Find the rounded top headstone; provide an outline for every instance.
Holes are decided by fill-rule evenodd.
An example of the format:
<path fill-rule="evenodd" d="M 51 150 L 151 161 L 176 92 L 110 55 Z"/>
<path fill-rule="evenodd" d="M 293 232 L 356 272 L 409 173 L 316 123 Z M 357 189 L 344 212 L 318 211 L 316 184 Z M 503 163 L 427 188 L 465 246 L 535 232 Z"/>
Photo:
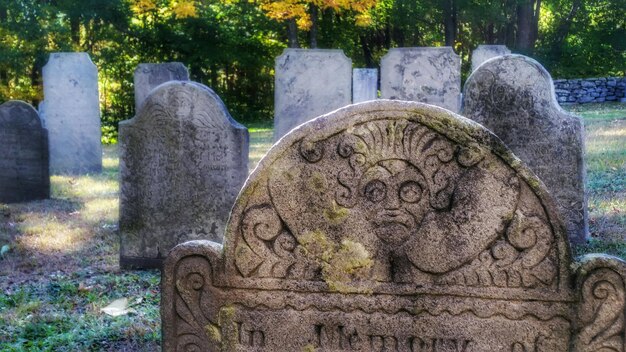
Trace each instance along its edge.
<path fill-rule="evenodd" d="M 23 101 L 13 100 L 4 103 L 0 105 L 0 127 L 5 128 L 42 128 L 42 124 L 38 114 L 33 106 Z"/>

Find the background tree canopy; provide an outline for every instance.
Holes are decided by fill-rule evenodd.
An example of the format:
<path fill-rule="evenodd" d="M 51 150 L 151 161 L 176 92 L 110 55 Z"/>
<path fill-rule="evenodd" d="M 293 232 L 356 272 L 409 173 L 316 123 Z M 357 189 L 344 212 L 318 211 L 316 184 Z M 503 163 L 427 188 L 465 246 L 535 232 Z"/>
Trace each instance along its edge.
<path fill-rule="evenodd" d="M 0 102 L 12 99 L 26 100 L 36 105 L 42 99 L 41 72 L 50 52 L 69 51 L 87 51 L 99 69 L 104 141 L 114 141 L 118 122 L 134 115 L 132 78 L 136 65 L 142 62 L 180 61 L 187 65 L 192 79 L 212 87 L 224 100 L 237 121 L 252 122 L 273 117 L 273 60 L 286 47 L 341 48 L 353 60 L 355 67 L 376 67 L 389 48 L 405 46 L 432 46 L 451 45 L 462 58 L 464 74 L 468 74 L 471 50 L 480 44 L 505 44 L 515 52 L 532 56 L 545 65 L 555 78 L 606 76 L 623 76 L 626 72 L 626 0 L 270 0 L 0 0 Z"/>

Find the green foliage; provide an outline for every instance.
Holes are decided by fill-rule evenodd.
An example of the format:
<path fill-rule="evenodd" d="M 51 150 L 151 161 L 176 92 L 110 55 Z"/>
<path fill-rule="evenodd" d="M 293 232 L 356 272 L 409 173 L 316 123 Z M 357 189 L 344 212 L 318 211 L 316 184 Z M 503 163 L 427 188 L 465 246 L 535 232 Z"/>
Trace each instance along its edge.
<path fill-rule="evenodd" d="M 516 52 L 529 52 L 517 48 L 516 35 L 520 30 L 517 13 L 522 0 L 371 0 L 356 2 L 300 2 L 296 5 L 284 1 L 214 0 L 65 0 L 49 1 L 27 0 L 0 0 L 0 102 L 12 99 L 26 100 L 36 105 L 42 100 L 41 71 L 52 51 L 87 51 L 99 69 L 102 116 L 103 144 L 117 143 L 118 122 L 134 116 L 133 72 L 138 63 L 145 62 L 181 61 L 188 66 L 192 79 L 210 86 L 222 97 L 235 119 L 245 122 L 271 120 L 273 113 L 273 63 L 288 41 L 288 25 L 279 18 L 274 21 L 264 7 L 274 4 L 294 6 L 314 24 L 318 47 L 343 49 L 356 66 L 376 67 L 389 48 L 400 46 L 440 46 L 451 38 L 443 33 L 453 25 L 455 51 L 462 57 L 464 78 L 468 74 L 471 51 L 479 44 L 505 44 Z M 625 19 L 626 0 L 543 0 L 537 25 L 536 42 L 532 55 L 545 65 L 555 78 L 623 75 L 626 70 L 626 27 Z M 295 39 L 307 44 L 310 34 L 301 28 Z M 355 4 L 366 4 L 357 9 Z"/>

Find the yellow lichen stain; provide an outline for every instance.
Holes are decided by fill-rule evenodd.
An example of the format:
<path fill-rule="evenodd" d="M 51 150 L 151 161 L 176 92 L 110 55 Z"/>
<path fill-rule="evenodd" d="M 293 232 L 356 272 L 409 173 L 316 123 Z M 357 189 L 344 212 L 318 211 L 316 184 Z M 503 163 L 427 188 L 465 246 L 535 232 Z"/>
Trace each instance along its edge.
<path fill-rule="evenodd" d="M 332 201 L 330 208 L 325 208 L 323 213 L 325 217 L 331 225 L 338 225 L 343 222 L 344 218 L 345 220 L 349 214 L 349 209 L 339 206 L 336 201 Z"/>
<path fill-rule="evenodd" d="M 221 343 L 222 338 L 221 335 L 221 331 L 219 327 L 219 326 L 209 323 L 211 324 L 206 325 L 205 328 L 207 335 L 211 341 L 217 343 Z"/>
<path fill-rule="evenodd" d="M 328 239 L 322 231 L 318 230 L 306 234 L 300 238 L 300 242 L 307 255 L 319 263 L 322 269 L 322 276 L 331 291 L 343 293 L 371 293 L 374 288 L 371 286 L 363 285 L 364 281 L 369 279 L 372 273 L 373 261 L 370 254 L 363 244 L 347 239 L 338 244 Z"/>
<path fill-rule="evenodd" d="M 219 319 L 219 326 L 228 326 L 228 324 L 235 324 L 235 320 L 236 308 L 232 305 L 227 305 L 220 308 Z M 231 334 L 226 334 L 224 338 L 220 340 L 222 349 L 221 350 L 231 351 L 235 351 L 236 340 L 235 336 Z"/>
<path fill-rule="evenodd" d="M 317 191 L 323 191 L 327 189 L 328 185 L 328 183 L 325 176 L 319 172 L 314 172 L 309 179 L 309 186 L 312 190 Z"/>
<path fill-rule="evenodd" d="M 302 352 L 314 352 L 316 349 L 314 345 L 309 344 L 303 347 Z"/>

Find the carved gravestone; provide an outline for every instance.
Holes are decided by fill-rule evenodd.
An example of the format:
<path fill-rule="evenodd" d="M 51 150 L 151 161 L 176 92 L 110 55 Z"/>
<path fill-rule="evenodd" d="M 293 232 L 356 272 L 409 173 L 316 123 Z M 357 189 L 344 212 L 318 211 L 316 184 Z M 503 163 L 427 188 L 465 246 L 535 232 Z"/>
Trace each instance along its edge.
<path fill-rule="evenodd" d="M 45 118 L 45 125 L 49 133 L 50 165 L 50 172 L 56 174 L 60 173 L 77 174 L 100 172 L 102 167 L 102 158 L 98 80 L 97 68 L 86 53 L 52 53 L 47 64 L 43 68 L 43 87 L 46 104 L 42 104 L 40 114 Z"/>
<path fill-rule="evenodd" d="M 451 47 L 417 47 L 413 48 L 391 48 L 381 61 L 381 98 L 386 99 L 392 99 L 422 102 L 443 107 L 454 112 L 459 112 L 460 108 L 461 78 L 461 60 Z"/>
<path fill-rule="evenodd" d="M 609 257 L 588 257 L 574 268 L 565 231 L 545 187 L 493 134 L 478 124 L 443 109 L 419 103 L 384 100 L 352 105 L 298 127 L 273 147 L 247 181 L 234 206 L 226 232 L 224 246 L 208 241 L 193 241 L 177 246 L 168 256 L 162 276 L 163 351 L 481 351 L 624 351 L 625 262 Z"/>
<path fill-rule="evenodd" d="M 356 103 L 373 100 L 377 99 L 378 89 L 378 69 L 353 69 L 352 82 L 352 87 L 353 95 L 352 102 L 356 104 Z"/>
<path fill-rule="evenodd" d="M 465 85 L 464 104 L 464 116 L 479 122 L 500 137 L 509 148 L 535 172 L 546 185 L 557 202 L 560 211 L 566 224 L 570 240 L 580 242 L 586 240 L 588 231 L 588 220 L 585 187 L 584 143 L 583 138 L 584 131 L 581 119 L 562 110 L 556 100 L 552 80 L 547 71 L 536 61 L 520 55 L 507 55 L 487 61 L 471 75 Z"/>
<path fill-rule="evenodd" d="M 293 128 L 313 118 L 350 104 L 351 100 L 351 83 L 352 65 L 351 60 L 344 55 L 343 51 L 339 50 L 309 49 L 285 49 L 282 55 L 276 58 L 275 69 L 275 89 L 274 140 L 278 140 Z"/>
<path fill-rule="evenodd" d="M 21 101 L 10 101 L 0 105 L 0 203 L 6 203 L 19 202 L 49 198 L 50 190 L 48 155 L 48 139 L 47 130 L 43 128 L 39 117 L 35 109 L 30 105 Z"/>
<path fill-rule="evenodd" d="M 494 57 L 506 55 L 512 52 L 504 45 L 480 45 L 472 52 L 471 61 L 471 66 L 472 72 L 476 70 L 482 63 Z"/>
<path fill-rule="evenodd" d="M 189 81 L 189 74 L 187 68 L 181 62 L 170 62 L 168 63 L 143 63 L 138 65 L 134 73 L 135 110 L 135 111 L 139 111 L 140 107 L 152 89 L 163 83 L 174 80 L 181 81 Z"/>
<path fill-rule="evenodd" d="M 233 120 L 220 98 L 209 88 L 198 83 L 173 81 L 164 84 L 152 91 L 135 118 L 119 123 L 121 189 L 119 226 L 121 235 L 120 266 L 142 268 L 160 267 L 165 256 L 176 244 L 189 240 L 204 239 L 221 242 L 229 212 L 247 175 L 248 151 L 248 130 Z"/>

